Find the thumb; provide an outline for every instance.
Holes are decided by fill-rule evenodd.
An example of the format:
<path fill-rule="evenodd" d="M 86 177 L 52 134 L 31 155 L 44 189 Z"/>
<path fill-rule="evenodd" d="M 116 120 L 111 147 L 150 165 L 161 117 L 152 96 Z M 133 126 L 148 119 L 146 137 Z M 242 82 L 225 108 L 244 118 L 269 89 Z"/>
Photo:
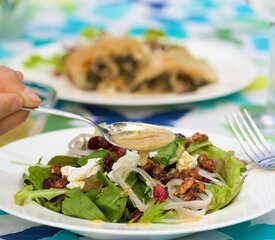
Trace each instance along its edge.
<path fill-rule="evenodd" d="M 22 97 L 23 101 L 23 103 L 25 107 L 35 107 L 39 105 L 41 101 L 41 100 L 38 96 L 34 91 L 27 87 L 24 87 L 23 91 L 17 93 Z"/>
<path fill-rule="evenodd" d="M 0 66 L 0 73 L 1 71 L 0 78 L 0 93 L 14 93 L 18 95 L 22 98 L 23 102 L 23 105 L 27 107 L 35 107 L 39 105 L 41 101 L 39 97 L 29 88 L 27 88 L 23 81 L 23 75 L 21 72 L 12 70 L 12 69 L 6 67 Z"/>

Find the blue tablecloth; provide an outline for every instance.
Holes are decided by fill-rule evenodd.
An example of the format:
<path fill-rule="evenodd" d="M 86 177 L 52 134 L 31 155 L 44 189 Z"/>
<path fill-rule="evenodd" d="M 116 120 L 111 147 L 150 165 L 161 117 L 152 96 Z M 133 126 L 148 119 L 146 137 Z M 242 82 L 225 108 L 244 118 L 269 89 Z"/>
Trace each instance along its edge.
<path fill-rule="evenodd" d="M 114 33 L 128 32 L 132 34 L 141 34 L 149 28 L 159 28 L 169 36 L 181 38 L 187 38 L 220 39 L 241 46 L 245 54 L 249 55 L 257 64 L 259 76 L 252 85 L 240 92 L 217 99 L 185 105 L 148 108 L 129 108 L 101 107 L 62 101 L 58 102 L 57 107 L 62 109 L 75 110 L 89 115 L 99 122 L 110 122 L 126 120 L 137 120 L 157 124 L 196 129 L 204 131 L 229 135 L 231 134 L 224 118 L 225 114 L 236 110 L 243 106 L 252 106 L 265 103 L 266 75 L 267 70 L 269 45 L 268 36 L 269 23 L 257 15 L 253 11 L 243 0 L 191 0 L 187 1 L 173 0 L 166 1 L 156 0 L 131 0 L 95 1 L 73 0 L 45 1 L 34 0 L 29 2 L 28 15 L 29 19 L 27 27 L 21 38 L 15 41 L 0 41 L 0 63 L 5 64 L 12 58 L 33 48 L 49 43 L 78 35 L 81 30 L 88 26 L 100 27 Z M 50 240 L 65 239 L 69 240 L 86 238 L 64 230 L 37 224 L 25 221 L 0 211 L 0 238 L 10 240 L 37 239 Z M 198 240 L 211 239 L 221 240 L 226 239 L 242 240 L 247 239 L 275 239 L 275 210 L 259 218 L 233 226 L 192 235 L 185 238 Z M 51 118 L 44 131 L 49 131 L 61 128 L 76 126 L 76 122 L 68 120 L 61 125 L 56 118 Z M 270 140 L 274 140 L 275 136 L 268 136 Z M 204 122 L 207 118 L 207 126 Z"/>

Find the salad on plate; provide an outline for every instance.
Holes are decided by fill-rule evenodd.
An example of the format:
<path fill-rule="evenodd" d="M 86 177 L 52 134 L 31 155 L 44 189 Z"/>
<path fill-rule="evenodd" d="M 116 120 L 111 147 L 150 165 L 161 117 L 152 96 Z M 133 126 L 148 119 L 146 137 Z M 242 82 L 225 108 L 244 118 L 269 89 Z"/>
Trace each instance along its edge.
<path fill-rule="evenodd" d="M 179 223 L 192 220 L 198 220 L 206 214 L 210 214 L 225 207 L 231 203 L 241 190 L 245 177 L 246 170 L 245 163 L 237 158 L 232 151 L 225 151 L 212 144 L 207 134 L 196 133 L 188 137 L 177 133 L 174 141 L 160 148 L 147 151 L 128 150 L 111 144 L 101 136 L 94 134 L 80 134 L 69 142 L 67 154 L 54 156 L 45 165 L 40 158 L 36 164 L 31 165 L 23 175 L 23 187 L 14 195 L 15 203 L 19 205 L 28 204 L 29 201 L 34 201 L 38 204 L 53 211 L 69 216 L 83 219 L 116 223 Z"/>

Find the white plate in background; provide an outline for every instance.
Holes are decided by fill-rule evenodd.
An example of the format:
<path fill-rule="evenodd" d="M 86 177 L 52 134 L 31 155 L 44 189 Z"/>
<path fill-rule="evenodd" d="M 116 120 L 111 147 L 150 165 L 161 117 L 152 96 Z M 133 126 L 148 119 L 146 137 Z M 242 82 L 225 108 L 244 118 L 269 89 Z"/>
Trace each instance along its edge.
<path fill-rule="evenodd" d="M 23 72 L 26 80 L 47 84 L 55 88 L 59 99 L 82 103 L 111 106 L 151 106 L 188 103 L 212 99 L 228 95 L 240 91 L 254 81 L 256 77 L 256 67 L 252 61 L 246 56 L 242 52 L 240 48 L 224 42 L 218 41 L 189 40 L 184 42 L 184 45 L 197 57 L 210 63 L 219 76 L 219 82 L 202 87 L 194 92 L 178 94 L 165 94 L 146 96 L 139 96 L 131 94 L 118 94 L 114 96 L 104 95 L 94 91 L 85 91 L 77 88 L 65 77 L 58 77 L 53 75 L 49 70 L 44 68 L 28 69 L 23 66 L 23 61 L 32 55 L 52 56 L 63 51 L 62 43 L 55 43 L 47 45 L 34 49 L 26 55 L 22 56 L 17 56 L 8 63 L 8 65 Z"/>

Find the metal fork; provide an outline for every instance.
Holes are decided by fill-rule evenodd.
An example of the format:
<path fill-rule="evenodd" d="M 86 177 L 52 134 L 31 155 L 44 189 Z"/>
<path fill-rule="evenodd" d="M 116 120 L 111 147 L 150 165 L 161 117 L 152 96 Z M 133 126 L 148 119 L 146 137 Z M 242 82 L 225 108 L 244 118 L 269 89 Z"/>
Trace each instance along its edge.
<path fill-rule="evenodd" d="M 254 162 L 259 166 L 263 168 L 270 169 L 275 169 L 275 150 L 271 145 L 265 138 L 253 120 L 248 111 L 244 109 L 245 110 L 225 116 L 228 122 L 236 137 L 244 150 L 253 162 Z"/>

